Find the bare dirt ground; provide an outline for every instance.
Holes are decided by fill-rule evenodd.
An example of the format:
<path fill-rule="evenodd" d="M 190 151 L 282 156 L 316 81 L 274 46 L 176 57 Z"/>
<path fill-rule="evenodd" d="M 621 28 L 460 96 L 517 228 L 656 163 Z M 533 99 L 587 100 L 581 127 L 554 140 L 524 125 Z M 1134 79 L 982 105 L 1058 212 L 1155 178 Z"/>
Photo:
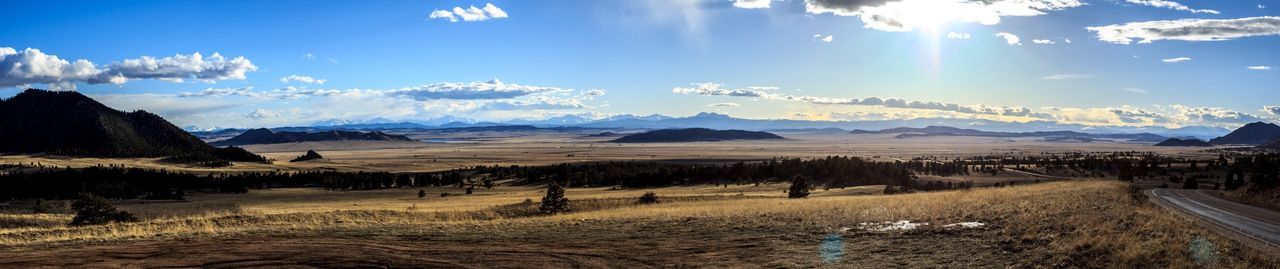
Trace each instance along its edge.
<path fill-rule="evenodd" d="M 602 221 L 585 221 L 569 227 L 542 225 L 513 225 L 505 228 L 520 229 L 521 233 L 495 233 L 452 231 L 445 233 L 426 231 L 417 235 L 383 236 L 337 232 L 321 236 L 263 236 L 167 241 L 145 241 L 84 247 L 22 251 L 0 262 L 0 267 L 191 267 L 214 268 L 271 267 L 405 267 L 518 268 L 572 267 L 583 268 L 716 267 L 806 267 L 823 265 L 824 257 L 819 249 L 824 235 L 782 230 L 702 230 L 728 224 L 694 219 L 685 221 L 633 223 Z M 992 231 L 972 231 L 942 236 L 895 234 L 864 234 L 843 238 L 849 241 L 840 262 L 870 267 L 1004 267 L 1014 260 L 999 248 Z M 413 230 L 418 227 L 385 227 L 385 229 Z"/>

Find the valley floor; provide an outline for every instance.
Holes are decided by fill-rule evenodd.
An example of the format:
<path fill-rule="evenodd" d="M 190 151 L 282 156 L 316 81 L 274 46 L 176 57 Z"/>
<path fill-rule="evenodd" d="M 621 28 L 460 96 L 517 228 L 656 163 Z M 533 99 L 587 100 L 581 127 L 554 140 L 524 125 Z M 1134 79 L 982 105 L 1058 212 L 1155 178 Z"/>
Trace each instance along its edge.
<path fill-rule="evenodd" d="M 265 208 L 299 202 L 275 195 L 249 196 L 263 209 L 167 216 L 153 212 L 151 218 L 138 223 L 77 227 L 49 224 L 0 229 L 0 267 L 233 267 L 256 266 L 340 267 L 359 266 L 432 267 L 774 267 L 842 266 L 857 267 L 1138 267 L 1171 268 L 1190 267 L 1265 268 L 1278 266 L 1274 256 L 1248 249 L 1156 207 L 1121 182 L 1099 180 L 1074 180 L 999 188 L 884 196 L 855 189 L 820 191 L 808 199 L 782 199 L 781 186 L 681 187 L 642 190 L 572 189 L 567 195 L 575 212 L 545 217 L 535 213 L 536 203 L 526 204 L 519 198 L 536 192 L 536 188 L 504 187 L 467 196 L 432 199 L 439 203 L 492 204 L 496 206 L 433 207 L 424 202 L 407 209 L 394 203 L 405 198 L 383 198 L 379 192 L 335 192 L 332 202 L 270 211 Z M 633 197 L 647 190 L 659 193 L 662 204 L 638 205 Z M 361 195 L 366 198 L 347 200 L 358 208 L 345 209 L 342 195 Z M 174 204 L 197 205 L 202 198 L 194 197 L 192 202 L 163 205 L 170 212 L 178 212 Z M 148 205 L 121 206 L 147 215 Z M 946 226 L 966 222 L 983 223 L 981 227 Z"/>

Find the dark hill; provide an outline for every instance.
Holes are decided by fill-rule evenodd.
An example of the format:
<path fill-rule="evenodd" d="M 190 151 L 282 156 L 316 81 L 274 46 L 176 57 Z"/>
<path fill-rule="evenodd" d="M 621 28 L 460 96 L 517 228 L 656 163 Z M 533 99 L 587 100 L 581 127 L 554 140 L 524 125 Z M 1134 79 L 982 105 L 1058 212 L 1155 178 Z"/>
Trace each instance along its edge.
<path fill-rule="evenodd" d="M 308 150 L 306 154 L 299 156 L 289 162 L 297 162 L 322 159 L 324 158 L 319 154 L 313 150 Z"/>
<path fill-rule="evenodd" d="M 668 129 L 651 131 L 642 133 L 629 135 L 613 140 L 611 142 L 626 143 L 672 142 L 696 142 L 713 141 L 736 140 L 754 140 L 777 139 L 784 139 L 783 137 L 770 133 L 766 132 L 735 130 L 717 130 L 702 128 L 691 128 L 689 129 Z"/>
<path fill-rule="evenodd" d="M 1170 138 L 1166 140 L 1159 143 L 1155 144 L 1155 146 L 1179 146 L 1202 147 L 1208 147 L 1213 146 L 1213 144 L 1197 139 L 1188 139 Z"/>
<path fill-rule="evenodd" d="M 1214 138 L 1208 142 L 1219 145 L 1257 145 L 1269 142 L 1280 137 L 1280 127 L 1274 124 L 1261 122 L 1255 122 L 1243 126 L 1222 137 Z"/>
<path fill-rule="evenodd" d="M 230 139 L 214 142 L 211 144 L 218 145 L 233 145 L 266 144 L 320 141 L 346 141 L 350 140 L 371 141 L 415 141 L 408 137 L 401 135 L 392 135 L 376 131 L 370 132 L 338 131 L 337 130 L 318 132 L 277 132 L 264 128 L 252 129 Z"/>
<path fill-rule="evenodd" d="M 29 89 L 6 100 L 0 100 L 0 152 L 24 154 L 48 154 L 85 157 L 183 157 L 179 159 L 195 162 L 224 161 L 253 161 L 265 159 L 241 149 L 217 149 L 156 115 L 145 111 L 124 112 L 110 108 L 80 93 L 71 91 L 63 92 Z M 237 157 L 254 156 L 253 160 L 242 160 Z"/>

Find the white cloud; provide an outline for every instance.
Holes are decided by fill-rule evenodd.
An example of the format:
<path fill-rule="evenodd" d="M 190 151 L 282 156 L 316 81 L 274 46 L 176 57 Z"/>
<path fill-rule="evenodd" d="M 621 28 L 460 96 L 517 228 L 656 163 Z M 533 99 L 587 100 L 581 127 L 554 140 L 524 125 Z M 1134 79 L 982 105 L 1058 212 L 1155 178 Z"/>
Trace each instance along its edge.
<path fill-rule="evenodd" d="M 1057 44 L 1054 41 L 1046 39 L 1034 39 L 1032 40 L 1034 44 L 1049 45 Z"/>
<path fill-rule="evenodd" d="M 1155 7 L 1172 9 L 1180 11 L 1185 11 L 1193 13 L 1219 14 L 1220 12 L 1215 10 L 1205 9 L 1194 9 L 1177 2 L 1172 1 L 1160 0 L 1125 0 L 1129 3 L 1148 6 Z"/>
<path fill-rule="evenodd" d="M 862 99 L 852 98 L 830 98 L 822 97 L 789 95 L 770 92 L 777 91 L 777 87 L 753 87 L 730 89 L 716 83 L 694 83 L 692 87 L 675 87 L 672 92 L 682 94 L 693 94 L 715 96 L 724 96 L 758 98 L 769 100 L 806 102 L 811 104 L 828 105 L 880 106 L 894 108 L 948 111 L 969 114 L 993 115 L 1023 117 L 1033 117 L 1042 116 L 1033 114 L 1029 109 L 1020 107 L 1012 107 L 992 106 L 983 104 L 966 106 L 956 104 L 925 101 L 912 101 L 896 98 L 888 98 L 870 97 Z"/>
<path fill-rule="evenodd" d="M 1186 57 L 1178 57 L 1174 58 L 1162 59 L 1162 62 L 1169 63 L 1176 63 L 1188 61 L 1192 60 L 1192 58 Z"/>
<path fill-rule="evenodd" d="M 107 66 L 107 73 L 131 79 L 157 79 L 175 81 L 182 81 L 186 79 L 196 79 L 205 81 L 222 80 L 244 80 L 246 72 L 258 70 L 250 61 L 242 57 L 227 59 L 218 53 L 214 53 L 205 59 L 199 52 L 188 55 L 177 54 L 170 57 L 158 58 L 143 56 L 137 59 L 127 59 L 121 62 L 111 64 Z"/>
<path fill-rule="evenodd" d="M 317 58 L 316 57 L 314 54 L 310 53 L 304 53 L 303 55 L 302 53 L 302 58 L 309 60 L 313 60 Z"/>
<path fill-rule="evenodd" d="M 215 97 L 234 96 L 257 97 L 261 97 L 260 93 L 253 91 L 253 87 L 245 87 L 243 88 L 207 88 L 198 92 L 188 92 L 180 93 L 177 97 Z"/>
<path fill-rule="evenodd" d="M 948 40 L 949 39 L 961 39 L 963 40 L 968 39 L 972 36 L 970 34 L 966 33 L 949 32 L 947 35 Z"/>
<path fill-rule="evenodd" d="M 490 3 L 486 3 L 485 7 L 481 8 L 492 18 L 508 18 L 508 14 L 505 11 Z"/>
<path fill-rule="evenodd" d="M 724 102 L 722 103 L 714 103 L 706 105 L 709 107 L 736 107 L 741 106 L 737 103 L 729 102 Z"/>
<path fill-rule="evenodd" d="M 250 118 L 257 119 L 273 118 L 278 117 L 282 114 L 281 113 L 274 111 L 259 108 L 245 115 Z"/>
<path fill-rule="evenodd" d="M 445 10 L 435 10 L 429 13 L 428 19 L 442 19 L 447 20 L 451 22 L 457 22 L 458 20 L 456 16 L 452 12 Z"/>
<path fill-rule="evenodd" d="M 283 83 L 289 83 L 290 81 L 294 81 L 302 83 L 311 84 L 323 84 L 328 80 L 322 79 L 317 79 L 309 76 L 297 75 L 290 75 L 285 77 L 281 77 L 280 80 Z"/>
<path fill-rule="evenodd" d="M 1007 44 L 1012 45 L 1021 45 L 1020 40 L 1020 38 L 1016 35 L 1010 33 L 1004 32 L 999 32 L 994 35 L 1003 38 Z"/>
<path fill-rule="evenodd" d="M 751 9 L 770 8 L 772 0 L 733 0 L 733 6 L 740 8 Z"/>
<path fill-rule="evenodd" d="M 128 59 L 103 66 L 99 66 L 87 60 L 68 61 L 53 55 L 45 54 L 38 49 L 28 48 L 21 51 L 6 47 L 0 47 L 0 87 L 8 87 L 38 83 L 73 91 L 76 83 L 102 84 L 104 83 L 123 84 L 132 79 L 155 79 L 181 83 L 184 79 L 196 79 L 208 82 L 220 80 L 244 80 L 246 73 L 258 70 L 249 60 L 242 57 L 227 59 L 217 53 L 205 58 L 199 52 L 188 55 L 179 54 L 158 59 L 150 56 L 143 56 L 137 59 Z"/>
<path fill-rule="evenodd" d="M 822 42 L 829 43 L 833 41 L 833 37 L 834 36 L 830 35 L 815 34 L 814 36 L 813 34 L 813 39 L 816 41 Z"/>
<path fill-rule="evenodd" d="M 1065 43 L 1072 43 L 1072 41 L 1070 39 L 1066 38 L 1063 39 Z"/>
<path fill-rule="evenodd" d="M 554 87 L 531 86 L 515 84 L 508 84 L 496 79 L 487 81 L 466 83 L 454 83 L 446 82 L 399 89 L 388 92 L 389 94 L 407 96 L 420 100 L 441 99 L 477 100 L 482 99 L 508 99 L 538 93 L 566 92 L 570 90 Z"/>
<path fill-rule="evenodd" d="M 1261 110 L 1264 112 L 1268 113 L 1273 115 L 1280 116 L 1280 106 L 1264 106 Z"/>
<path fill-rule="evenodd" d="M 583 96 L 588 97 L 586 98 L 591 98 L 604 95 L 607 92 L 603 89 L 591 89 L 583 92 Z"/>
<path fill-rule="evenodd" d="M 1222 41 L 1245 37 L 1275 35 L 1280 35 L 1280 17 L 1265 16 L 1234 19 L 1189 19 L 1137 22 L 1085 28 L 1090 31 L 1096 32 L 1099 40 L 1116 44 L 1131 44 L 1135 39 L 1140 44 L 1163 40 L 1202 41 Z"/>
<path fill-rule="evenodd" d="M 828 13 L 839 16 L 858 16 L 867 28 L 895 32 L 912 31 L 916 28 L 936 28 L 948 22 L 956 22 L 977 23 L 985 25 L 995 25 L 1001 21 L 1001 17 L 1010 16 L 1037 16 L 1049 11 L 1082 6 L 1083 2 L 1076 0 L 986 0 L 980 1 L 961 0 L 805 0 L 806 13 L 821 14 Z"/>
<path fill-rule="evenodd" d="M 1164 126 L 1169 127 L 1192 126 L 1215 126 L 1232 128 L 1245 123 L 1262 120 L 1273 120 L 1246 113 L 1215 107 L 1196 107 L 1177 105 L 1154 106 L 1154 109 L 1128 106 L 1092 108 L 1046 107 L 1037 110 L 1021 107 L 995 106 L 982 104 L 968 105 L 927 101 L 911 101 L 895 98 L 866 97 L 862 99 L 788 95 L 777 93 L 775 87 L 726 88 L 716 83 L 698 83 L 691 87 L 677 87 L 672 90 L 676 93 L 749 98 L 771 101 L 794 101 L 824 106 L 837 105 L 849 105 L 851 109 L 876 109 L 865 113 L 860 112 L 862 117 L 873 113 L 880 117 L 889 117 L 895 119 L 924 118 L 975 118 L 1005 121 L 1048 121 L 1095 126 Z M 830 119 L 832 114 L 797 113 L 796 116 L 825 118 Z M 1147 93 L 1145 89 L 1123 88 L 1121 90 L 1139 93 Z"/>
<path fill-rule="evenodd" d="M 505 11 L 490 3 L 487 3 L 483 8 L 478 8 L 474 6 L 469 6 L 468 8 L 456 7 L 450 10 L 434 10 L 428 15 L 428 19 L 442 19 L 451 22 L 458 22 L 460 19 L 467 22 L 484 21 L 492 19 L 508 18 L 508 15 Z"/>
<path fill-rule="evenodd" d="M 1257 4 L 1257 8 L 1260 9 L 1265 9 L 1266 7 L 1265 5 L 1261 4 Z"/>
<path fill-rule="evenodd" d="M 124 83 L 125 79 L 114 76 L 106 75 L 105 70 L 86 60 L 77 60 L 73 62 L 62 59 L 54 55 L 45 54 L 38 49 L 28 48 L 21 51 L 7 47 L 0 47 L 0 87 L 10 87 L 31 84 L 41 83 L 56 87 L 62 90 L 74 90 L 74 82 L 104 83 Z"/>
<path fill-rule="evenodd" d="M 1126 88 L 1122 88 L 1122 90 L 1135 93 L 1143 94 L 1147 94 L 1148 92 L 1147 90 L 1139 88 L 1127 87 Z"/>
<path fill-rule="evenodd" d="M 1246 68 L 1252 70 L 1259 70 L 1261 71 L 1270 70 L 1273 68 L 1270 66 L 1250 66 Z"/>
<path fill-rule="evenodd" d="M 1041 78 L 1047 80 L 1066 80 L 1083 79 L 1092 78 L 1094 75 L 1082 74 L 1055 74 L 1047 76 Z"/>

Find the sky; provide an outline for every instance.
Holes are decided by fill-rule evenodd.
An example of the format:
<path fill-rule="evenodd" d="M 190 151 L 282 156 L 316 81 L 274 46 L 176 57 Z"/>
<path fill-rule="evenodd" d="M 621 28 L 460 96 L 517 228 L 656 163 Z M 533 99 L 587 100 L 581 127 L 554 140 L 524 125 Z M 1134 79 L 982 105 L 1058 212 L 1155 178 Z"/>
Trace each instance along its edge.
<path fill-rule="evenodd" d="M 448 116 L 494 121 L 575 115 L 594 119 L 624 114 L 685 116 L 707 111 L 758 119 L 862 120 L 944 118 L 1055 122 L 1103 126 L 1236 126 L 1255 121 L 1277 122 L 1280 108 L 1280 22 L 1280 1 L 1138 0 L 604 0 L 489 1 L 25 1 L 7 4 L 0 26 L 0 97 L 8 98 L 27 88 L 79 91 L 117 109 L 153 111 L 180 126 L 209 128 L 295 126 L 330 120 L 358 121 L 379 118 L 414 122 Z"/>

